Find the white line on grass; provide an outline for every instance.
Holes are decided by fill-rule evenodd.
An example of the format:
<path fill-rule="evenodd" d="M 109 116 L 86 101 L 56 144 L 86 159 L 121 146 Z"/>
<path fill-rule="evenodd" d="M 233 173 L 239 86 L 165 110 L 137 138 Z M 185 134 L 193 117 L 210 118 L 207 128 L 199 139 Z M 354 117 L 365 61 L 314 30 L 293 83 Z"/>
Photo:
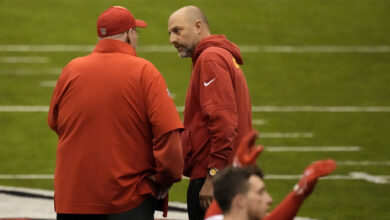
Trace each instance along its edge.
<path fill-rule="evenodd" d="M 57 82 L 56 80 L 53 80 L 49 81 L 41 81 L 40 84 L 41 87 L 55 87 L 55 86 Z"/>
<path fill-rule="evenodd" d="M 252 109 L 253 112 L 390 112 L 390 106 L 253 106 Z M 22 105 L 18 106 L 0 106 L 0 112 L 19 112 L 23 108 L 22 112 L 28 112 L 30 108 L 32 111 L 36 112 L 36 106 L 27 106 Z M 184 112 L 184 106 L 177 106 L 177 110 L 180 112 Z M 46 109 L 42 111 L 47 111 Z M 46 108 L 48 109 L 48 105 Z"/>
<path fill-rule="evenodd" d="M 386 53 L 390 52 L 390 46 L 385 45 L 371 46 L 356 46 L 340 45 L 334 46 L 330 45 L 308 46 L 275 45 L 266 46 L 248 45 L 241 45 L 240 48 L 241 52 L 264 53 Z M 90 52 L 94 49 L 95 45 L 0 45 L 0 52 Z M 139 46 L 138 51 L 141 52 L 176 52 L 173 46 L 166 44 L 168 45 L 155 45 Z"/>
<path fill-rule="evenodd" d="M 263 125 L 267 124 L 267 121 L 262 119 L 253 119 L 252 122 L 254 125 Z"/>
<path fill-rule="evenodd" d="M 307 133 L 274 133 L 260 132 L 259 135 L 260 138 L 312 138 L 314 136 L 313 133 L 305 132 Z"/>
<path fill-rule="evenodd" d="M 2 56 L 4 57 L 0 57 L 0 63 L 47 63 L 49 62 L 49 58 L 47 57 L 41 57 L 21 56 Z"/>
<path fill-rule="evenodd" d="M 253 112 L 390 112 L 390 106 L 253 106 L 252 109 Z"/>
<path fill-rule="evenodd" d="M 390 166 L 390 161 L 337 161 L 337 165 L 340 166 Z"/>
<path fill-rule="evenodd" d="M 49 106 L 0 106 L 0 112 L 48 112 L 49 108 Z"/>
<path fill-rule="evenodd" d="M 367 173 L 361 172 L 350 172 L 349 175 L 332 175 L 320 178 L 322 179 L 339 180 L 365 180 L 372 183 L 379 184 L 383 184 L 390 183 L 390 176 L 388 175 L 372 175 Z M 5 174 L 1 175 L 0 174 L 0 179 L 53 179 L 55 175 L 41 174 L 22 174 L 16 175 Z M 301 175 L 296 175 L 276 174 L 268 174 L 264 177 L 267 179 L 280 180 L 297 180 L 301 178 Z M 184 177 L 184 179 L 188 179 L 188 177 Z M 1 186 L 0 190 L 2 190 Z"/>
<path fill-rule="evenodd" d="M 54 175 L 44 174 L 15 174 L 17 175 L 11 174 L 2 174 L 1 176 L 0 174 L 0 179 L 53 179 L 54 177 Z"/>
<path fill-rule="evenodd" d="M 274 152 L 347 152 L 360 151 L 361 149 L 360 147 L 356 146 L 307 146 L 267 146 L 269 147 L 265 147 L 265 151 Z"/>
<path fill-rule="evenodd" d="M 341 180 L 364 180 L 371 183 L 380 184 L 385 184 L 390 183 L 390 176 L 382 175 L 377 176 L 368 174 L 363 172 L 350 172 L 348 176 L 344 175 L 332 175 L 320 178 L 322 179 Z M 265 176 L 265 179 L 270 179 L 279 180 L 283 179 L 284 180 L 297 180 L 301 178 L 301 175 L 278 175 L 270 174 Z"/>
<path fill-rule="evenodd" d="M 58 75 L 61 73 L 62 69 L 58 68 L 48 68 L 44 69 L 2 69 L 0 70 L 0 74 L 5 75 L 36 75 L 40 74 L 49 75 Z"/>

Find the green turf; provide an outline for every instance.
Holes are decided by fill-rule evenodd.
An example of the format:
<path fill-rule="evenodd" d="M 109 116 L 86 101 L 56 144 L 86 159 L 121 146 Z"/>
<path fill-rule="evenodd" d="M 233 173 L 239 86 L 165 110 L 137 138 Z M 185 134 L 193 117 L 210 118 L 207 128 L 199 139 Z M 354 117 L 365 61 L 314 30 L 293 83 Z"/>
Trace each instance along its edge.
<path fill-rule="evenodd" d="M 68 45 L 93 45 L 97 42 L 95 25 L 98 15 L 110 5 L 122 5 L 131 9 L 136 16 L 146 21 L 150 27 L 140 31 L 139 46 L 154 45 L 168 46 L 167 21 L 169 15 L 179 7 L 190 4 L 197 5 L 205 11 L 213 33 L 224 34 L 238 45 L 269 46 L 375 46 L 379 45 L 390 46 L 390 1 L 386 0 L 236 0 L 192 0 L 188 1 L 172 0 L 114 0 L 110 1 L 100 0 L 11 0 L 0 0 L 0 46 L 12 44 L 43 45 L 63 44 Z M 390 106 L 390 53 L 245 53 L 243 70 L 247 79 L 253 105 L 303 106 Z M 261 132 L 313 132 L 313 138 L 265 138 L 257 141 L 265 146 L 360 146 L 361 152 L 264 152 L 257 162 L 267 174 L 288 174 L 299 175 L 309 163 L 317 159 L 332 158 L 338 161 L 390 161 L 389 135 L 390 131 L 390 113 L 316 113 L 310 112 L 288 113 L 275 112 L 271 113 L 254 112 L 252 118 L 266 120 L 266 124 L 254 126 Z M 48 128 L 46 121 L 47 113 L 20 113 L 0 112 L 0 174 L 54 174 L 57 136 Z M 298 215 L 319 219 L 388 219 L 390 202 L 389 184 L 377 184 L 361 180 L 321 180 L 313 195 L 306 201 Z M 0 51 L 0 56 L 37 56 L 49 58 L 49 63 L 12 64 L 0 63 L 0 106 L 11 105 L 48 105 L 54 87 L 40 87 L 41 81 L 55 81 L 63 68 L 71 59 L 88 54 L 88 52 L 10 52 Z M 164 76 L 178 106 L 183 106 L 191 69 L 191 60 L 179 59 L 176 53 L 139 51 L 138 55 L 151 61 Z M 389 166 L 339 166 L 334 174 L 348 176 L 352 172 L 363 172 L 373 175 L 390 175 Z M 265 180 L 276 205 L 290 191 L 296 180 Z M 48 189 L 53 189 L 53 180 L 0 180 L 0 185 L 6 185 Z M 188 179 L 171 187 L 170 200 L 185 202 Z M 17 75 L 13 72 L 20 69 L 33 70 L 33 74 Z M 55 72 L 47 73 L 52 68 Z"/>

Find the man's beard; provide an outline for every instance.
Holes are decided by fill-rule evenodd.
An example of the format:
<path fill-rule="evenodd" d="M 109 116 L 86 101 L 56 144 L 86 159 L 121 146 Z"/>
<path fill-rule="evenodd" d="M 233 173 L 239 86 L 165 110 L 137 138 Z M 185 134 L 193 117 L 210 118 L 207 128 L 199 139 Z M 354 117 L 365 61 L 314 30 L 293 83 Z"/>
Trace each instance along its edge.
<path fill-rule="evenodd" d="M 193 50 L 183 45 L 179 45 L 179 48 L 182 50 L 178 50 L 178 56 L 182 58 L 191 57 L 192 57 L 193 51 Z"/>

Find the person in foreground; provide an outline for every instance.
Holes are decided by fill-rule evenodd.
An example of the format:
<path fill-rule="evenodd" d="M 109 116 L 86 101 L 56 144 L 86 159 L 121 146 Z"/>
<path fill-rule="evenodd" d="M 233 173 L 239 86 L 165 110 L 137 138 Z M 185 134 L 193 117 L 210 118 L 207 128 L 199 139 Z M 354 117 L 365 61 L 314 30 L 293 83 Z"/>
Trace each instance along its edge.
<path fill-rule="evenodd" d="M 99 17 L 97 23 L 97 32 L 100 40 L 91 54 L 74 59 L 63 69 L 53 93 L 48 116 L 48 125 L 59 135 L 54 183 L 55 187 L 55 209 L 58 219 L 102 219 L 119 220 L 123 219 L 140 220 L 154 220 L 155 199 L 164 198 L 170 186 L 181 179 L 184 165 L 180 137 L 180 132 L 183 127 L 172 99 L 169 94 L 163 77 L 151 63 L 136 56 L 137 37 L 136 28 L 146 28 L 146 23 L 140 20 L 136 20 L 128 9 L 118 6 L 113 6 L 104 11 Z"/>
<path fill-rule="evenodd" d="M 310 165 L 306 168 L 303 175 L 294 188 L 275 209 L 268 213 L 272 200 L 265 188 L 262 171 L 255 166 L 258 155 L 265 149 L 260 145 L 255 148 L 255 141 L 257 136 L 257 132 L 253 131 L 245 136 L 237 151 L 234 166 L 220 172 L 213 181 L 215 199 L 207 211 L 205 217 L 206 220 L 238 219 L 243 220 L 292 220 L 296 215 L 303 202 L 311 193 L 314 189 L 319 177 L 325 176 L 336 170 L 336 164 L 334 160 L 330 159 L 317 161 Z"/>
<path fill-rule="evenodd" d="M 204 13 L 198 8 L 194 6 L 187 6 L 176 10 L 168 19 L 168 30 L 170 42 L 177 50 L 180 57 L 188 57 L 192 58 L 193 69 L 186 97 L 184 115 L 184 131 L 182 137 L 183 152 L 185 157 L 184 175 L 190 177 L 190 182 L 188 187 L 187 196 L 188 215 L 190 220 L 203 220 L 205 211 L 213 199 L 212 177 L 226 166 L 232 163 L 236 149 L 244 134 L 252 130 L 252 116 L 249 92 L 245 77 L 240 67 L 243 63 L 242 57 L 239 48 L 223 35 L 211 35 L 209 28 L 208 21 Z"/>

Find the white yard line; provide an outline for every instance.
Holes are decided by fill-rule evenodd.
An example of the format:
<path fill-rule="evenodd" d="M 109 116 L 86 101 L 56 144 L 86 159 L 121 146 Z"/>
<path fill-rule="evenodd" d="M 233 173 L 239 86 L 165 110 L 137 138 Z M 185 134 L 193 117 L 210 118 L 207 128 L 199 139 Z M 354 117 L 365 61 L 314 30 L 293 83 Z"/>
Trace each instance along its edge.
<path fill-rule="evenodd" d="M 337 161 L 337 165 L 340 166 L 390 166 L 390 161 Z"/>
<path fill-rule="evenodd" d="M 268 123 L 267 120 L 259 119 L 253 119 L 252 122 L 252 124 L 257 125 L 264 125 Z"/>
<path fill-rule="evenodd" d="M 49 62 L 49 58 L 47 57 L 29 56 L 1 56 L 0 59 L 0 63 L 13 63 L 11 64 L 20 63 L 47 63 Z"/>
<path fill-rule="evenodd" d="M 39 85 L 42 87 L 55 87 L 55 86 L 57 82 L 56 80 L 53 80 L 49 81 L 41 81 Z"/>
<path fill-rule="evenodd" d="M 313 138 L 313 133 L 306 132 L 304 133 L 276 133 L 260 132 L 259 135 L 260 138 Z"/>
<path fill-rule="evenodd" d="M 0 106 L 0 112 L 48 112 L 49 108 L 49 106 Z"/>
<path fill-rule="evenodd" d="M 48 75 L 59 75 L 62 71 L 62 69 L 60 68 L 45 68 L 43 69 L 0 69 L 0 74 L 3 75 L 37 75 L 41 74 Z"/>
<path fill-rule="evenodd" d="M 377 175 L 372 175 L 362 172 L 350 172 L 349 175 L 332 175 L 320 178 L 322 179 L 339 180 L 364 180 L 371 183 L 380 184 L 386 184 L 390 183 L 390 176 L 388 175 L 381 175 L 375 176 Z M 265 179 L 284 180 L 297 180 L 301 178 L 301 175 L 288 175 L 270 174 L 265 176 Z"/>
<path fill-rule="evenodd" d="M 277 45 L 262 46 L 252 45 L 241 45 L 240 48 L 241 52 L 264 53 L 390 53 L 390 46 L 385 45 L 369 46 L 331 45 L 305 46 Z M 94 49 L 95 45 L 0 45 L 0 52 L 90 52 Z M 167 44 L 165 45 L 151 45 L 139 46 L 138 49 L 139 52 L 177 52 L 172 45 Z"/>
<path fill-rule="evenodd" d="M 253 106 L 252 109 L 253 112 L 329 112 L 386 112 L 390 112 L 390 106 Z M 27 106 L 22 105 L 14 106 L 2 105 L 4 106 L 0 106 L 0 112 L 26 112 L 30 111 L 35 112 L 37 111 L 37 106 Z M 184 106 L 177 106 L 177 110 L 180 112 L 184 112 Z M 48 106 L 38 106 L 43 111 L 47 111 Z"/>
<path fill-rule="evenodd" d="M 44 174 L 15 174 L 17 175 L 11 174 L 1 174 L 0 177 L 0 179 L 53 179 L 54 177 L 54 175 Z"/>
<path fill-rule="evenodd" d="M 383 184 L 390 183 L 390 175 L 373 175 L 363 172 L 350 172 L 349 175 L 332 175 L 320 178 L 322 179 L 341 180 L 364 180 L 371 183 L 379 184 Z M 22 174 L 16 175 L 4 174 L 0 175 L 0 179 L 53 179 L 55 175 L 43 174 Z M 271 174 L 267 174 L 264 179 L 283 180 L 297 180 L 301 178 L 301 175 Z M 5 187 L 0 187 L 0 190 L 11 191 L 16 188 L 12 187 L 4 188 Z M 41 192 L 45 192 L 45 195 L 51 195 L 44 190 Z M 183 177 L 184 179 L 188 179 L 187 177 Z M 34 190 L 38 192 L 42 190 Z M 25 190 L 24 192 L 29 192 Z"/>
<path fill-rule="evenodd" d="M 252 109 L 253 112 L 390 112 L 390 106 L 253 106 Z"/>
<path fill-rule="evenodd" d="M 356 146 L 266 146 L 264 151 L 275 152 L 341 152 L 360 151 L 361 149 L 360 147 Z"/>

